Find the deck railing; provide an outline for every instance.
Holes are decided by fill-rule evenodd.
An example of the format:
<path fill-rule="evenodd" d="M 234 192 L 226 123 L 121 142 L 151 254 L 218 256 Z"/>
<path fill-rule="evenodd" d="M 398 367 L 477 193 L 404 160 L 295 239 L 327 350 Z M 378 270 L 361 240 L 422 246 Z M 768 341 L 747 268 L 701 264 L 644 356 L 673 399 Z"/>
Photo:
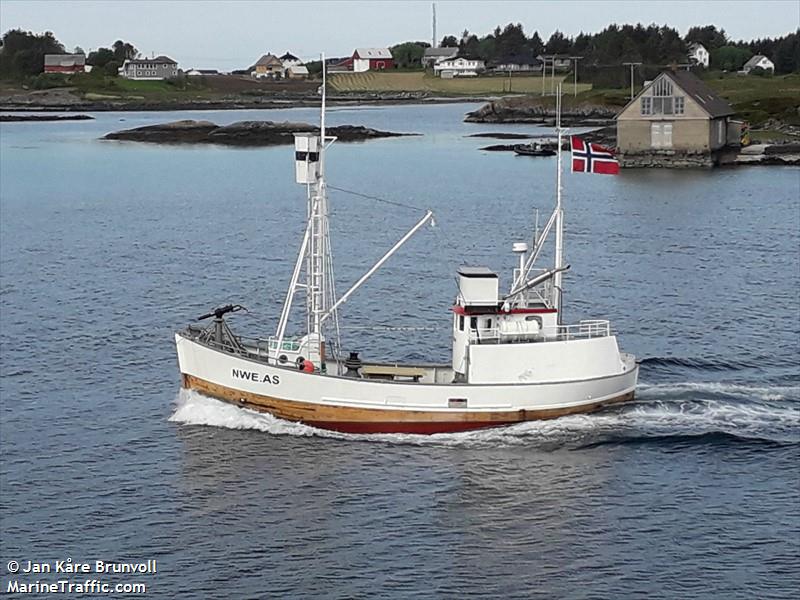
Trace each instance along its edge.
<path fill-rule="evenodd" d="M 482 344 L 503 343 L 567 341 L 568 340 L 611 336 L 611 329 L 609 320 L 583 320 L 576 324 L 545 327 L 536 332 L 526 331 L 503 331 L 496 327 L 479 329 L 470 331 L 470 342 Z"/>

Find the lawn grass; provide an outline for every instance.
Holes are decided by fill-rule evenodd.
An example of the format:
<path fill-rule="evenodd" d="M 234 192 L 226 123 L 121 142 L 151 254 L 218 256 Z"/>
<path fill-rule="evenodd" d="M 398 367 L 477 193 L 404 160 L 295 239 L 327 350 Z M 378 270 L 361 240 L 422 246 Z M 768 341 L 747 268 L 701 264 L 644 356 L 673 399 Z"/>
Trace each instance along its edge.
<path fill-rule="evenodd" d="M 503 77 L 499 76 L 467 77 L 444 79 L 422 71 L 393 72 L 336 73 L 330 76 L 330 84 L 333 89 L 340 92 L 427 92 L 442 95 L 488 95 L 521 93 L 542 94 L 542 76 L 523 76 Z M 579 93 L 592 87 L 586 84 L 578 84 Z M 571 83 L 567 82 L 566 89 L 572 90 Z M 550 81 L 548 77 L 546 84 L 549 92 Z"/>
<path fill-rule="evenodd" d="M 800 125 L 800 115 L 797 108 L 800 101 L 800 74 L 766 77 L 752 76 L 741 76 L 737 74 L 725 74 L 719 77 L 713 77 L 706 80 L 707 84 L 730 103 L 736 112 L 737 117 L 748 121 L 753 125 L 763 124 L 768 118 L 775 118 L 789 124 Z"/>

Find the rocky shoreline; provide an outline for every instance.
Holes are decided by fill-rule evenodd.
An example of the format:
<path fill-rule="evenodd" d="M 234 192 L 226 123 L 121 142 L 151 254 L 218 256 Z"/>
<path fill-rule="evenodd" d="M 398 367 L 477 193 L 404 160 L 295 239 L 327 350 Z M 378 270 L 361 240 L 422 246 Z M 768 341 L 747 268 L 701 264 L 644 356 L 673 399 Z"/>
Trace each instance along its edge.
<path fill-rule="evenodd" d="M 488 102 L 476 110 L 468 113 L 463 121 L 473 123 L 507 123 L 554 124 L 556 116 L 554 102 L 543 103 L 538 99 L 533 99 L 529 97 L 505 97 Z M 576 126 L 597 126 L 606 125 L 613 121 L 617 113 L 617 109 L 607 106 L 588 104 L 582 104 L 575 106 L 565 106 L 562 113 L 562 124 Z"/>
<path fill-rule="evenodd" d="M 261 95 L 249 95 L 235 94 L 219 98 L 194 98 L 189 100 L 169 98 L 151 99 L 110 95 L 88 94 L 84 97 L 74 94 L 67 88 L 0 95 L 0 111 L 27 112 L 35 111 L 40 112 L 99 112 L 120 111 L 131 112 L 197 110 L 226 110 L 265 109 L 319 106 L 320 100 L 318 94 L 298 93 L 273 93 Z M 328 97 L 328 105 L 389 104 L 441 104 L 467 102 L 484 102 L 494 98 L 467 96 L 435 96 L 428 92 L 362 92 L 358 93 L 331 93 Z"/>
<path fill-rule="evenodd" d="M 208 121 L 182 120 L 163 124 L 145 126 L 110 133 L 101 138 L 108 140 L 119 140 L 166 144 L 216 144 L 238 146 L 266 146 L 288 144 L 294 144 L 294 133 L 319 133 L 319 127 L 305 123 L 262 121 L 242 121 L 222 126 Z M 401 133 L 382 131 L 362 126 L 345 125 L 326 128 L 326 134 L 338 137 L 338 141 L 347 142 L 357 142 L 372 139 L 420 135 L 413 133 Z"/>
<path fill-rule="evenodd" d="M 42 122 L 65 121 L 71 121 L 94 120 L 92 116 L 83 114 L 71 115 L 38 115 L 16 114 L 0 114 L 0 122 Z"/>

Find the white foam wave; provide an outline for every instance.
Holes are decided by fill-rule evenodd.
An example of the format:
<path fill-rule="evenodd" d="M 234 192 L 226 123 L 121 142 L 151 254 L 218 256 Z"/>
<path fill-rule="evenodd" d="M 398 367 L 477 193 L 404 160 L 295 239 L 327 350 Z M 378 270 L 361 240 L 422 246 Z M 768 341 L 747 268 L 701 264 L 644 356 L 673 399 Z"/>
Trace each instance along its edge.
<path fill-rule="evenodd" d="M 231 429 L 256 430 L 277 435 L 307 436 L 325 434 L 329 433 L 309 426 L 280 419 L 268 414 L 262 413 L 239 407 L 208 397 L 194 391 L 181 389 L 176 400 L 176 409 L 169 421 L 183 424 L 221 427 Z"/>
<path fill-rule="evenodd" d="M 721 382 L 680 382 L 676 383 L 657 384 L 651 385 L 643 383 L 638 384 L 637 391 L 637 396 L 641 398 L 659 397 L 694 392 L 701 394 L 720 394 L 745 398 L 771 401 L 800 398 L 800 386 L 753 386 Z"/>
<path fill-rule="evenodd" d="M 522 444 L 544 447 L 577 446 L 608 438 L 649 437 L 684 435 L 701 435 L 706 433 L 721 432 L 741 437 L 765 439 L 783 442 L 800 442 L 800 409 L 796 407 L 774 406 L 761 403 L 748 403 L 709 399 L 703 400 L 641 400 L 597 413 L 567 416 L 552 420 L 526 422 L 507 427 L 437 435 L 385 434 L 357 435 L 327 431 L 234 406 L 202 395 L 194 391 L 180 390 L 176 410 L 169 420 L 178 423 L 263 431 L 273 435 L 314 436 L 355 441 L 367 441 L 419 445 L 460 445 L 485 447 Z M 672 386 L 646 386 L 648 390 L 665 390 Z M 679 388 L 685 391 L 689 383 Z"/>

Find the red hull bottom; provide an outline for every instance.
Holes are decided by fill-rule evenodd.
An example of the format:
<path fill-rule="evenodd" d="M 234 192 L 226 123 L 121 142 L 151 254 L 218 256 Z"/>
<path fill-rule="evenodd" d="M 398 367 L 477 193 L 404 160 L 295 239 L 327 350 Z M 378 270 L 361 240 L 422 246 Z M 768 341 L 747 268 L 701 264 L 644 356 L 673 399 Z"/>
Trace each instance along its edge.
<path fill-rule="evenodd" d="M 316 428 L 351 434 L 418 434 L 427 435 L 443 433 L 453 433 L 495 427 L 499 427 L 511 425 L 521 421 L 514 421 L 500 422 L 496 421 L 446 422 L 330 422 L 305 421 L 303 423 Z"/>

